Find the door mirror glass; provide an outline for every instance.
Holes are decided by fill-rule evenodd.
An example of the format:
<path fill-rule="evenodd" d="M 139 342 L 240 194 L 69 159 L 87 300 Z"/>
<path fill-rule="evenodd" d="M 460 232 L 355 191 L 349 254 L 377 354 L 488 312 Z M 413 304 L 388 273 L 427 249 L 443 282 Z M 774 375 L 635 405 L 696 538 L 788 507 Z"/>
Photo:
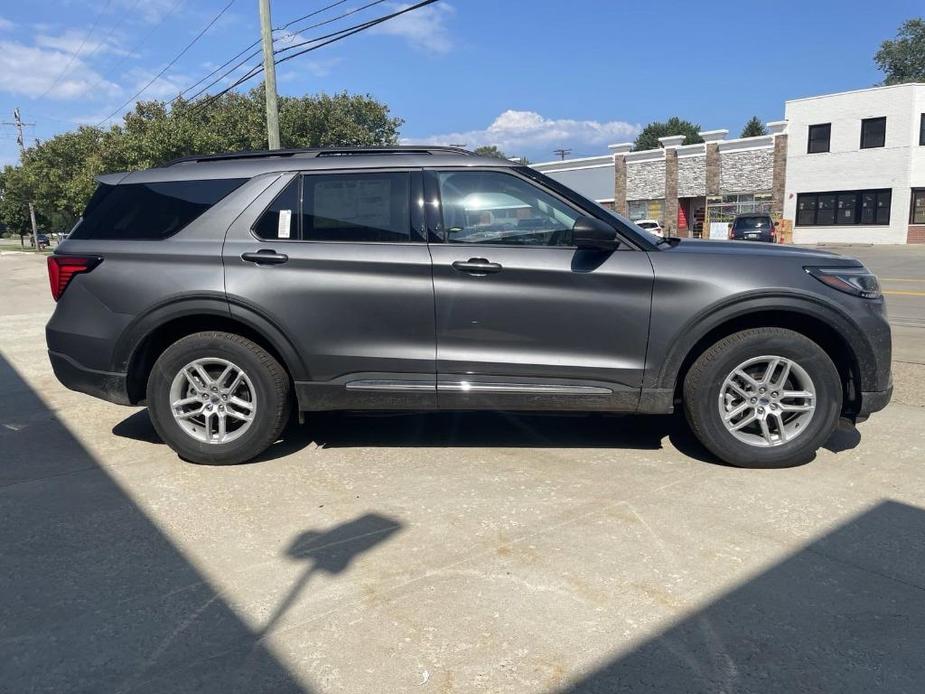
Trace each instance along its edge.
<path fill-rule="evenodd" d="M 576 221 L 572 229 L 573 244 L 580 249 L 613 250 L 617 248 L 619 243 L 615 229 L 605 222 L 596 218 L 587 216 L 581 216 Z"/>

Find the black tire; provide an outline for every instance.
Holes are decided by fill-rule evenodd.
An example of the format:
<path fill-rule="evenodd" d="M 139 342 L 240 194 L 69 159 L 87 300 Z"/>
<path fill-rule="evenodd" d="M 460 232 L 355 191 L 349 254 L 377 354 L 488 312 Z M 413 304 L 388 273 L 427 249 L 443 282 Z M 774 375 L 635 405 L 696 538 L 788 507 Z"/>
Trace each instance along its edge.
<path fill-rule="evenodd" d="M 288 418 L 290 407 L 290 383 L 286 371 L 274 357 L 254 342 L 238 335 L 224 332 L 211 331 L 197 333 L 184 337 L 167 348 L 156 361 L 149 377 L 147 388 L 147 400 L 149 416 L 157 433 L 181 458 L 194 463 L 214 465 L 230 465 L 249 461 L 264 451 L 277 440 Z M 209 443 L 196 440 L 177 423 L 172 413 L 169 394 L 172 381 L 184 366 L 201 358 L 218 358 L 228 360 L 245 371 L 253 384 L 258 407 L 249 428 L 238 438 L 227 443 Z"/>
<path fill-rule="evenodd" d="M 816 452 L 830 437 L 838 423 L 842 407 L 842 387 L 837 369 L 826 353 L 813 341 L 801 334 L 788 329 L 767 327 L 744 330 L 724 338 L 705 351 L 692 365 L 685 378 L 683 392 L 685 414 L 694 434 L 706 448 L 722 460 L 735 466 L 753 468 L 783 468 L 803 464 L 812 460 Z M 815 411 L 805 429 L 791 441 L 768 447 L 754 446 L 739 440 L 724 426 L 718 405 L 721 388 L 727 376 L 739 365 L 749 359 L 766 355 L 781 356 L 792 360 L 802 367 L 812 380 L 816 392 Z"/>

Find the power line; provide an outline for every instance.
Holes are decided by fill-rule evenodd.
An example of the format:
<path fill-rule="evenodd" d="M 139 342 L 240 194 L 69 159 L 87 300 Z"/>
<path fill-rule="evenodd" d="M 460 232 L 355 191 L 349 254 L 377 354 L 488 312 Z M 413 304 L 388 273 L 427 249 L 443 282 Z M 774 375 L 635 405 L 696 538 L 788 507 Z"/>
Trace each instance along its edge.
<path fill-rule="evenodd" d="M 387 0 L 375 0 L 363 6 L 347 12 L 336 18 L 297 30 L 300 31 L 304 31 L 324 25 L 359 12 L 368 8 L 386 1 Z M 278 54 L 311 43 L 318 41 L 320 39 L 313 39 L 306 41 L 278 49 L 274 52 Z M 416 8 L 410 7 L 402 11 L 408 11 Z M 330 34 L 327 36 L 332 36 L 335 34 Z M 323 39 L 328 37 L 319 37 Z M 374 22 L 378 20 L 370 20 Z M 361 25 L 353 25 L 357 27 Z"/>
<path fill-rule="evenodd" d="M 190 102 L 206 92 L 213 86 L 220 82 L 260 54 L 260 49 L 252 52 L 243 59 L 207 85 L 188 98 Z M 374 0 L 374 1 L 339 15 L 333 18 L 305 27 L 298 28 L 295 32 L 303 32 L 329 24 L 357 13 L 386 1 L 387 0 Z M 180 93 L 171 103 L 178 100 L 178 98 L 211 77 L 252 48 L 258 45 L 260 41 L 255 41 L 208 75 Z M 289 22 L 275 31 L 283 30 L 299 22 L 316 15 L 346 1 L 340 0 L 314 12 Z M 274 54 L 336 35 L 341 32 L 335 32 L 325 36 L 291 46 L 275 50 Z"/>
<path fill-rule="evenodd" d="M 37 97 L 40 99 L 46 96 L 60 81 L 69 70 L 83 49 L 90 37 L 97 27 L 103 15 L 112 3 L 112 0 L 107 0 L 106 4 L 99 10 L 93 23 L 81 42 L 78 48 L 71 56 L 64 68 L 44 91 Z"/>
<path fill-rule="evenodd" d="M 309 52 L 316 50 L 404 14 L 434 3 L 439 0 L 422 0 L 422 1 L 403 9 L 360 24 L 277 51 L 277 54 L 311 43 L 323 42 L 297 52 L 275 60 L 273 64 L 277 65 Z M 201 110 L 225 94 L 262 72 L 262 66 L 255 66 L 250 71 L 223 90 L 214 95 L 207 97 L 194 106 L 195 111 Z"/>
<path fill-rule="evenodd" d="M 136 0 L 132 7 L 124 12 L 119 20 L 111 28 L 104 38 L 91 53 L 85 59 L 91 58 L 105 43 L 113 34 L 117 28 L 121 27 L 124 23 L 135 11 L 143 0 Z M 179 7 L 186 0 L 176 0 L 170 8 L 154 22 L 148 26 L 149 30 L 159 25 L 168 18 L 172 16 Z M 86 89 L 87 92 L 91 92 L 104 81 L 105 78 L 101 71 L 98 76 Z M 106 68 L 110 65 L 111 60 L 105 63 Z"/>
<path fill-rule="evenodd" d="M 237 0 L 230 0 L 208 23 L 173 59 L 143 87 L 111 113 L 108 117 L 97 123 L 97 128 L 109 120 L 143 93 L 157 80 L 162 76 L 215 24 Z"/>

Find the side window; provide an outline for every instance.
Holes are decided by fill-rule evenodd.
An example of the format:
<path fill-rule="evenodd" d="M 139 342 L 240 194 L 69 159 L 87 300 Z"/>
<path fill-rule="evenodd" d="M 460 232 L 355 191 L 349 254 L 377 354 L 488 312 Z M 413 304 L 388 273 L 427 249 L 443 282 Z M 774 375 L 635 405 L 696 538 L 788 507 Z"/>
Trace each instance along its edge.
<path fill-rule="evenodd" d="M 154 240 L 166 238 L 178 232 L 243 183 L 247 179 L 216 179 L 111 185 L 100 184 L 89 202 L 81 220 L 73 229 L 72 239 Z"/>
<path fill-rule="evenodd" d="M 410 215 L 410 172 L 390 173 L 358 173 L 302 175 L 302 239 L 310 241 L 379 242 L 407 243 L 413 240 Z"/>
<path fill-rule="evenodd" d="M 299 239 L 300 177 L 296 176 L 277 196 L 259 218 L 253 228 L 254 233 L 259 237 L 266 240 L 293 239 Z"/>
<path fill-rule="evenodd" d="M 509 174 L 493 171 L 447 171 L 438 174 L 447 240 L 452 243 L 490 244 L 536 246 L 571 246 L 571 229 L 581 213 L 531 184 Z"/>

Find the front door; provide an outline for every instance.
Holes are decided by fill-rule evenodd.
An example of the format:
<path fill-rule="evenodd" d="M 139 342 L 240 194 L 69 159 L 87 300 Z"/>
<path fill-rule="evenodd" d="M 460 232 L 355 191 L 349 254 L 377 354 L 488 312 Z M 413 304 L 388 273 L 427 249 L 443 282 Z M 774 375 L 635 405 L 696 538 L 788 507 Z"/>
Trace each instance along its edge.
<path fill-rule="evenodd" d="M 646 252 L 627 247 L 608 252 L 576 249 L 571 243 L 571 227 L 583 211 L 511 170 L 451 169 L 425 172 L 432 234 L 443 242 L 431 242 L 436 300 L 438 404 L 446 408 L 546 409 L 592 409 L 631 410 L 636 407 L 642 385 L 654 273 Z"/>
<path fill-rule="evenodd" d="M 284 173 L 230 226 L 223 252 L 227 294 L 233 314 L 259 310 L 289 338 L 304 364 L 305 373 L 295 380 L 302 409 L 435 407 L 434 297 L 430 256 L 424 239 L 420 205 L 411 205 L 412 194 L 420 185 L 420 172 L 403 170 L 356 170 L 342 172 Z"/>

